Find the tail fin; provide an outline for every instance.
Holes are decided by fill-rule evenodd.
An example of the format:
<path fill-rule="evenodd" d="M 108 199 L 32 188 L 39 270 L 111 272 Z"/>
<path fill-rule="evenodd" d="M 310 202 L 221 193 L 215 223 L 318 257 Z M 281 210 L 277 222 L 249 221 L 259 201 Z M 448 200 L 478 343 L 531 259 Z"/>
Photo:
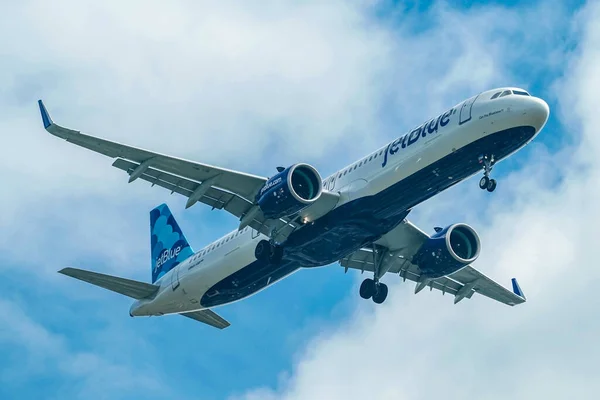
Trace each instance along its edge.
<path fill-rule="evenodd" d="M 181 262 L 194 254 L 193 250 L 187 240 L 166 204 L 161 204 L 150 212 L 151 247 L 152 267 L 152 284 L 154 282 Z"/>

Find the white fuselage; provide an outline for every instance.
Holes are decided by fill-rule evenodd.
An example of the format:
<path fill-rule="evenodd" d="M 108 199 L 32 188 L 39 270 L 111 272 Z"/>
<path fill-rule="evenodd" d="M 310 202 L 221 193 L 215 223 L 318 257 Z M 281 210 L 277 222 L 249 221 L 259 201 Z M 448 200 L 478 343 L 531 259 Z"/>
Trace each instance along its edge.
<path fill-rule="evenodd" d="M 542 99 L 523 95 L 512 95 L 490 99 L 491 95 L 503 89 L 484 92 L 464 101 L 437 117 L 410 131 L 352 164 L 336 172 L 323 180 L 324 189 L 340 193 L 340 200 L 336 208 L 342 207 L 347 203 L 368 196 L 373 196 L 410 177 L 456 151 L 490 135 L 517 127 L 528 126 L 534 127 L 536 136 L 548 119 L 548 106 Z M 256 261 L 254 253 L 256 244 L 267 237 L 248 227 L 240 231 L 236 230 L 205 247 L 170 271 L 155 283 L 161 285 L 158 293 L 153 299 L 136 301 L 131 308 L 130 315 L 157 315 L 197 310 L 205 308 L 200 301 L 214 285 Z M 256 293 L 279 279 L 274 279 L 251 293 Z M 444 171 L 432 170 L 433 174 L 444 174 Z M 426 192 L 414 199 L 426 198 Z M 424 188 L 432 191 L 431 196 L 435 194 L 435 188 Z M 217 305 L 227 304 L 232 301 L 228 301 Z M 459 181 L 468 177 L 463 175 Z M 408 204 L 411 208 L 417 204 Z"/>

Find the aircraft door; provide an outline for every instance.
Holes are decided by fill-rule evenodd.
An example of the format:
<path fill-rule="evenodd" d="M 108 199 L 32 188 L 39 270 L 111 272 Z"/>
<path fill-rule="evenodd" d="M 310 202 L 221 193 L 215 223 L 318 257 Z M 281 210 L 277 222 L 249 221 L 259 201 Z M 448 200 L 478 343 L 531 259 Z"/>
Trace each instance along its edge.
<path fill-rule="evenodd" d="M 471 115 L 473 103 L 475 102 L 479 95 L 477 95 L 465 101 L 462 105 L 460 110 L 459 121 L 459 125 L 461 125 L 471 120 L 472 116 Z"/>
<path fill-rule="evenodd" d="M 179 269 L 177 265 L 172 271 L 171 276 L 172 290 L 174 291 L 178 288 L 180 284 L 179 275 L 180 267 Z"/>
<path fill-rule="evenodd" d="M 252 227 L 251 230 L 252 239 L 254 239 L 258 237 L 260 233 L 258 233 L 260 232 L 254 229 Z"/>

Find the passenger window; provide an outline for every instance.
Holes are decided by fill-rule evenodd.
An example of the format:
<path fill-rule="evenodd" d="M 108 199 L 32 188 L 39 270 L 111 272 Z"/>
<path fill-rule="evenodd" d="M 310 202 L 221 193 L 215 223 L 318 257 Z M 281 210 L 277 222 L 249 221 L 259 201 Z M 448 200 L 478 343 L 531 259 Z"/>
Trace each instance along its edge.
<path fill-rule="evenodd" d="M 376 154 L 373 156 L 373 159 L 377 158 L 378 153 L 374 153 Z"/>
<path fill-rule="evenodd" d="M 353 170 L 356 170 L 357 166 L 358 165 L 354 165 Z"/>
<path fill-rule="evenodd" d="M 509 90 L 507 90 L 503 92 L 502 93 L 499 97 L 503 97 L 511 94 L 511 91 Z"/>
<path fill-rule="evenodd" d="M 370 156 L 368 160 L 369 161 L 371 161 L 373 158 L 373 156 Z"/>
<path fill-rule="evenodd" d="M 494 94 L 491 98 L 492 99 L 494 99 L 498 97 L 501 93 L 502 92 L 498 92 Z"/>

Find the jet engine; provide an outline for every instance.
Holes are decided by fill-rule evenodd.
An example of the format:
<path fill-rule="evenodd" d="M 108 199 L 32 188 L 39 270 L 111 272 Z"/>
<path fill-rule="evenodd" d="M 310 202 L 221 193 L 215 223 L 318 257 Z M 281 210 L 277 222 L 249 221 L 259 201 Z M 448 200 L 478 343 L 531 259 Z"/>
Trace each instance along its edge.
<path fill-rule="evenodd" d="M 480 241 L 478 236 L 474 229 L 467 225 L 462 223 L 458 223 L 449 226 L 441 230 L 429 238 L 425 242 L 414 255 L 412 263 L 419 267 L 424 275 L 429 278 L 437 278 L 454 273 L 461 268 L 472 263 L 478 258 L 480 250 Z"/>
<path fill-rule="evenodd" d="M 319 198 L 322 192 L 322 180 L 316 169 L 309 164 L 295 164 L 283 170 L 268 180 L 257 195 L 256 201 L 266 218 L 273 219 L 285 217 L 300 211 L 314 202 Z"/>

